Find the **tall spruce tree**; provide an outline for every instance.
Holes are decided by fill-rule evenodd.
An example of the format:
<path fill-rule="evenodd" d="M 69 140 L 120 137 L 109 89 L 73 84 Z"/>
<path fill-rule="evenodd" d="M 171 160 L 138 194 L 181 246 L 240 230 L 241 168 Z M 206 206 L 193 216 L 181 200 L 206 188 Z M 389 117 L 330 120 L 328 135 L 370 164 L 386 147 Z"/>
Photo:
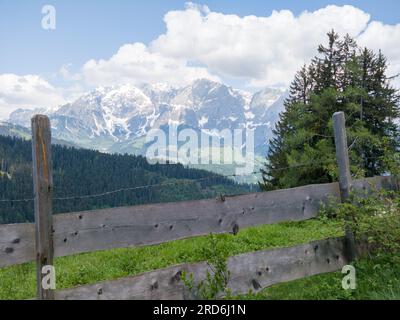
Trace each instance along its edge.
<path fill-rule="evenodd" d="M 337 180 L 338 172 L 336 164 L 332 122 L 331 118 L 334 112 L 345 111 L 350 150 L 351 170 L 353 177 L 372 176 L 382 174 L 388 170 L 382 157 L 385 151 L 397 152 L 399 147 L 399 129 L 393 120 L 400 116 L 399 102 L 400 98 L 399 93 L 391 85 L 386 75 L 387 61 L 382 52 L 375 53 L 369 49 L 358 47 L 354 39 L 347 35 L 341 39 L 337 33 L 331 30 L 328 34 L 328 46 L 318 46 L 318 53 L 312 60 L 309 66 L 303 66 L 295 76 L 290 88 L 289 98 L 285 102 L 285 108 L 274 130 L 274 137 L 271 141 L 266 164 L 262 170 L 263 178 L 260 187 L 265 190 L 294 187 L 307 184 L 332 182 Z"/>

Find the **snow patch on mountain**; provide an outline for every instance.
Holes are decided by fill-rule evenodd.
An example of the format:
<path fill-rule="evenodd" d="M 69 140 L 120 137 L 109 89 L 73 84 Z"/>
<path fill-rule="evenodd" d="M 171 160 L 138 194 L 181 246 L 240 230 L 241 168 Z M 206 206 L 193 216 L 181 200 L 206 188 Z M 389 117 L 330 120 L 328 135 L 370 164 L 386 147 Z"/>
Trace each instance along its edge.
<path fill-rule="evenodd" d="M 9 122 L 30 128 L 30 120 L 33 115 L 39 113 L 48 115 L 51 119 L 54 136 L 85 147 L 107 150 L 118 151 L 121 147 L 125 153 L 128 144 L 138 144 L 150 129 L 164 128 L 168 125 L 189 127 L 198 130 L 209 130 L 220 131 L 224 129 L 255 128 L 255 145 L 260 147 L 256 152 L 263 154 L 267 152 L 268 141 L 272 134 L 272 129 L 284 107 L 283 103 L 286 93 L 280 89 L 268 88 L 254 94 L 242 90 L 238 90 L 217 82 L 204 79 L 200 79 L 187 86 L 179 88 L 160 83 L 137 86 L 126 84 L 109 87 L 99 87 L 83 95 L 73 102 L 51 109 L 17 110 L 10 115 Z M 138 153 L 137 147 L 132 153 Z"/>

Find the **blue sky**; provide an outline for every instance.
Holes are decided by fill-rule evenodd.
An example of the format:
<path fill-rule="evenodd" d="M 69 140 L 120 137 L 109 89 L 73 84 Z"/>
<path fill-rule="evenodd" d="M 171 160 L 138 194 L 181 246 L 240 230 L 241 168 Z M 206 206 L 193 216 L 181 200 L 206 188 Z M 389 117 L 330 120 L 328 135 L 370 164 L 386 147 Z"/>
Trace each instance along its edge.
<path fill-rule="evenodd" d="M 133 1 L 123 0 L 108 1 L 104 0 L 48 0 L 44 1 L 28 0 L 0 0 L 0 73 L 15 73 L 19 74 L 52 72 L 64 64 L 71 63 L 76 68 L 92 58 L 98 59 L 111 56 L 122 44 L 134 42 L 149 42 L 165 31 L 165 25 L 163 21 L 164 14 L 171 10 L 183 9 L 186 1 L 168 0 Z M 294 13 L 298 14 L 305 10 L 312 11 L 330 4 L 344 5 L 351 4 L 370 14 L 373 20 L 377 20 L 390 24 L 398 23 L 400 18 L 400 5 L 398 0 L 331 1 L 319 0 L 300 1 L 296 0 L 277 1 L 253 0 L 211 0 L 198 2 L 209 6 L 210 10 L 229 14 L 266 16 L 271 14 L 272 10 L 289 9 Z M 57 11 L 57 29 L 53 31 L 42 30 L 40 22 L 42 18 L 41 9 L 44 4 L 53 4 Z"/>
<path fill-rule="evenodd" d="M 400 0 L 333 1 L 309 0 L 258 1 L 254 0 L 218 0 L 198 1 L 194 4 L 176 0 L 151 0 L 145 1 L 107 0 L 0 0 L 0 118 L 6 118 L 9 113 L 18 108 L 53 107 L 72 100 L 84 92 L 96 87 L 130 83 L 135 84 L 165 82 L 175 86 L 185 85 L 198 78 L 208 78 L 245 90 L 254 91 L 267 87 L 287 87 L 296 71 L 303 64 L 308 62 L 315 53 L 318 45 L 326 40 L 326 32 L 333 28 L 341 34 L 350 33 L 360 45 L 376 50 L 382 49 L 389 59 L 389 75 L 400 72 Z M 42 7 L 48 4 L 56 8 L 56 30 L 46 30 L 42 28 Z"/>

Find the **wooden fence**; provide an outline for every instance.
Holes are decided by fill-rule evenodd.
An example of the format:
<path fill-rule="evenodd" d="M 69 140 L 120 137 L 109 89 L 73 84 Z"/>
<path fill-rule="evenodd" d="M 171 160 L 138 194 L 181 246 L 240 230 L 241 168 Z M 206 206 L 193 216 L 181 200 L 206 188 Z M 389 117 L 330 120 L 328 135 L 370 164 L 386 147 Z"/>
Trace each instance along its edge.
<path fill-rule="evenodd" d="M 254 293 L 261 289 L 280 282 L 288 281 L 322 273 L 336 271 L 348 263 L 344 253 L 345 237 L 322 240 L 289 248 L 284 248 L 247 253 L 235 256 L 229 258 L 227 266 L 231 273 L 228 285 L 234 294 L 247 294 L 251 289 Z M 185 287 L 180 280 L 182 272 L 193 273 L 195 281 L 203 280 L 209 267 L 204 263 L 181 265 L 146 273 L 136 276 L 63 290 L 56 292 L 56 299 L 88 299 L 92 300 L 127 299 L 156 299 L 171 300 L 192 299 L 191 293 Z M 357 251 L 361 254 L 365 251 L 360 246 Z"/>
<path fill-rule="evenodd" d="M 189 297 L 179 278 L 183 270 L 194 273 L 198 281 L 205 276 L 207 265 L 203 263 L 177 266 L 123 279 L 59 291 L 43 289 L 41 284 L 43 279 L 42 268 L 53 263 L 53 257 L 117 248 L 159 244 L 168 241 L 216 233 L 236 233 L 242 228 L 285 221 L 300 221 L 315 217 L 321 204 L 332 198 L 346 200 L 350 189 L 367 191 L 373 188 L 395 189 L 399 183 L 391 177 L 377 177 L 351 181 L 348 164 L 342 157 L 347 157 L 347 146 L 344 125 L 344 118 L 341 113 L 334 115 L 336 146 L 341 179 L 339 183 L 312 185 L 289 189 L 214 199 L 114 208 L 56 215 L 52 216 L 51 200 L 53 191 L 51 168 L 51 143 L 50 122 L 46 116 L 36 116 L 32 119 L 33 169 L 35 200 L 35 224 L 22 224 L 0 225 L 0 268 L 36 260 L 38 299 L 181 299 Z M 337 270 L 355 256 L 363 248 L 355 248 L 351 233 L 342 238 L 328 239 L 289 248 L 254 252 L 231 257 L 227 263 L 232 275 L 229 286 L 234 293 L 246 293 L 250 289 L 256 291 L 275 283 L 296 279 L 310 275 Z"/>

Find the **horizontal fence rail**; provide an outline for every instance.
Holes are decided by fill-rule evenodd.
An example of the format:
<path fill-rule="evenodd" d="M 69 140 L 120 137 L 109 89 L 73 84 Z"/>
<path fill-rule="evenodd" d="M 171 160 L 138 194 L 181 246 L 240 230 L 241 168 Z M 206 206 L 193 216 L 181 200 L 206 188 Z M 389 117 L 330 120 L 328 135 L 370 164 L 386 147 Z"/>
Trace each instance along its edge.
<path fill-rule="evenodd" d="M 23 263 L 35 260 L 35 224 L 31 223 L 25 223 L 21 224 L 0 225 L 0 267 Z"/>
<path fill-rule="evenodd" d="M 233 256 L 228 259 L 228 268 L 231 273 L 228 285 L 234 295 L 245 294 L 250 290 L 256 292 L 274 284 L 298 279 L 309 276 L 340 270 L 347 262 L 344 254 L 345 238 L 341 237 L 322 240 L 292 247 L 260 251 Z M 181 276 L 184 271 L 188 274 L 193 273 L 195 282 L 205 279 L 206 272 L 210 269 L 204 261 L 196 264 L 186 264 L 158 270 L 131 277 L 68 289 L 55 291 L 55 299 L 62 299 L 85 300 L 133 299 L 144 300 L 151 299 L 168 300 L 166 299 L 178 300 L 196 298 L 184 287 Z M 358 255 L 362 255 L 365 250 L 362 245 L 357 247 Z"/>
<path fill-rule="evenodd" d="M 55 256 L 65 256 L 79 253 L 117 248 L 157 244 L 173 240 L 216 233 L 236 232 L 241 228 L 265 224 L 271 224 L 283 221 L 300 221 L 316 217 L 321 203 L 326 203 L 330 197 L 339 199 L 340 195 L 338 183 L 329 184 L 313 185 L 276 191 L 255 193 L 218 199 L 198 200 L 105 209 L 74 213 L 55 215 L 53 219 Z M 0 267 L 27 262 L 35 260 L 34 235 L 34 224 L 12 224 L 10 225 L 0 225 Z M 376 188 L 394 189 L 394 180 L 390 177 L 375 177 L 353 181 L 354 189 L 362 191 Z"/>

